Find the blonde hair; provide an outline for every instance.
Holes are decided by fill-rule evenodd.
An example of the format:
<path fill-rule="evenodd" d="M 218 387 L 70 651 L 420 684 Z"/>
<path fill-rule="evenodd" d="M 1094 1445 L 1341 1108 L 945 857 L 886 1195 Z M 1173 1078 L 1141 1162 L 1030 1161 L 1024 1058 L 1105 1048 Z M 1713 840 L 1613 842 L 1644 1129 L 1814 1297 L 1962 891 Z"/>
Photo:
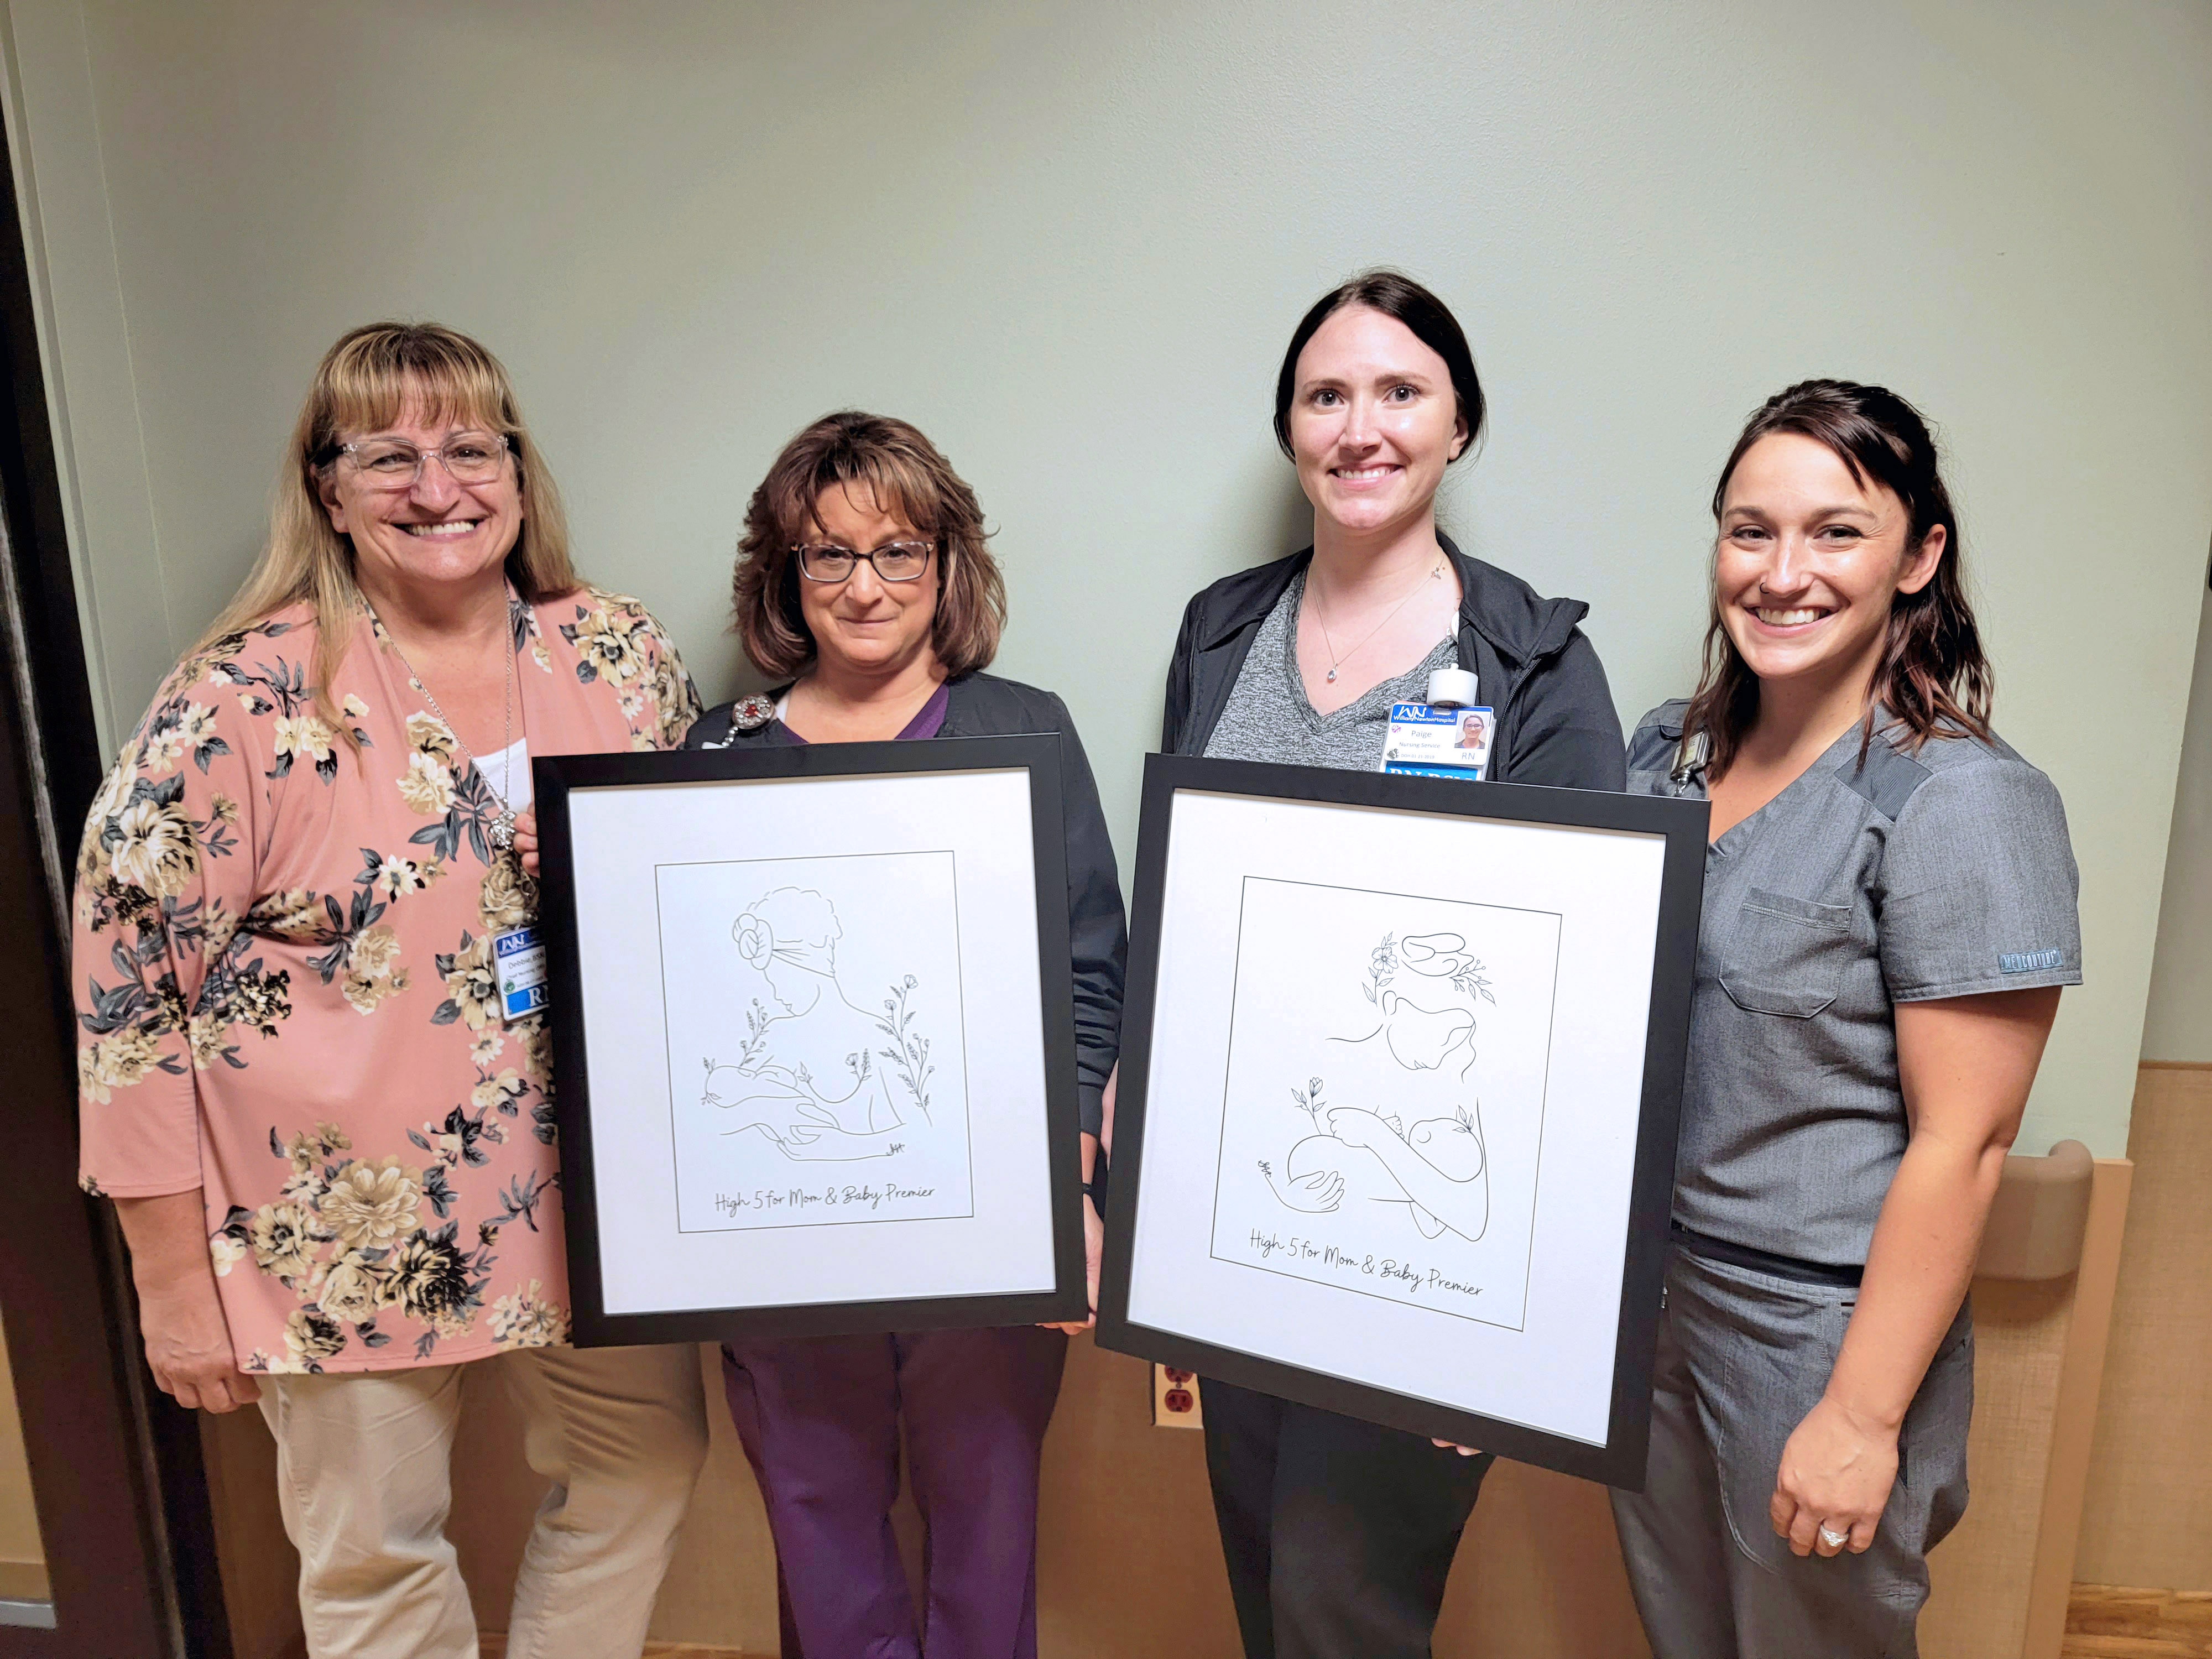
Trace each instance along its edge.
<path fill-rule="evenodd" d="M 345 434 L 387 427 L 411 401 L 431 423 L 458 419 L 505 434 L 515 459 L 517 484 L 528 508 L 505 563 L 506 576 L 524 600 L 532 604 L 573 592 L 581 584 L 570 561 L 566 521 L 557 489 L 524 427 L 507 374 L 492 353 L 471 337 L 435 324 L 383 322 L 353 329 L 334 343 L 319 364 L 296 422 L 271 505 L 269 538 L 248 579 L 191 649 L 194 657 L 298 603 L 313 605 L 318 633 L 313 671 L 314 704 L 322 720 L 351 744 L 351 724 L 340 719 L 330 687 L 340 668 L 363 601 L 355 579 L 351 539 L 334 530 L 319 494 Z"/>

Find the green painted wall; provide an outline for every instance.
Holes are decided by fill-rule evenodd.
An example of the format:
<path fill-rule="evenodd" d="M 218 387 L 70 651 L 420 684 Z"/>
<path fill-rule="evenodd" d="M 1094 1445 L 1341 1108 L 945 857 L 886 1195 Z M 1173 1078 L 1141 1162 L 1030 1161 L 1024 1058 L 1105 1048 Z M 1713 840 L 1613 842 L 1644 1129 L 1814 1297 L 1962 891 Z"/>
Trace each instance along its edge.
<path fill-rule="evenodd" d="M 2081 863 L 2089 984 L 2068 996 L 2023 1145 L 2079 1134 L 2102 1154 L 2124 1149 L 2212 509 L 2212 131 L 2203 119 L 2212 15 L 2203 8 L 1967 0 L 1917 5 L 1415 3 L 1380 10 L 1273 3 L 446 5 L 13 0 L 9 115 L 46 294 L 45 322 L 102 705 L 113 737 L 247 568 L 283 437 L 315 357 L 343 327 L 385 313 L 435 317 L 480 334 L 506 357 L 571 500 L 586 569 L 654 606 L 714 696 L 741 681 L 722 606 L 742 502 L 782 439 L 824 409 L 854 403 L 916 419 L 975 483 L 998 531 L 1014 613 L 1000 667 L 1065 694 L 1096 759 L 1125 860 L 1174 625 L 1188 592 L 1301 543 L 1301 502 L 1266 426 L 1277 353 L 1302 307 L 1351 270 L 1390 260 L 1434 284 L 1466 322 L 1494 401 L 1495 432 L 1447 499 L 1453 531 L 1545 591 L 1583 596 L 1625 717 L 1689 684 L 1701 622 L 1711 479 L 1744 412 L 1788 380 L 1828 373 L 1893 383 L 1942 422 L 2000 682 L 1999 725 L 2064 791 Z"/>

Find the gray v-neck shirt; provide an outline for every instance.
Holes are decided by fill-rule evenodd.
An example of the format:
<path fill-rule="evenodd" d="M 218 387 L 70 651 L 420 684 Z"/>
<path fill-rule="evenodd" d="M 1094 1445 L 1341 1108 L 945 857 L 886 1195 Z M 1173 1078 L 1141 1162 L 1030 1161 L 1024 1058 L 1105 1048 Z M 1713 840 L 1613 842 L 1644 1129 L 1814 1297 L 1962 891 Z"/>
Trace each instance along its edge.
<path fill-rule="evenodd" d="M 1962 737 L 1931 740 L 1913 755 L 1877 733 L 1863 766 L 1856 726 L 1785 789 L 1708 848 L 1673 1213 L 1678 1223 L 1713 1237 L 1811 1263 L 1863 1266 L 1878 1213 L 1910 1135 L 1898 1066 L 1893 1004 L 2081 981 L 2077 876 L 2062 801 L 2049 779 L 2007 745 Z M 1704 798 L 1703 773 L 1672 778 L 1686 703 L 1675 701 L 1644 716 L 1628 745 L 1630 792 Z"/>
<path fill-rule="evenodd" d="M 1431 672 L 1456 663 L 1456 636 L 1445 635 L 1419 664 L 1404 673 L 1374 686 L 1352 702 L 1325 715 L 1314 709 L 1297 663 L 1297 620 L 1306 581 L 1302 571 L 1262 622 L 1203 753 L 1210 757 L 1378 771 L 1393 703 L 1423 700 Z"/>

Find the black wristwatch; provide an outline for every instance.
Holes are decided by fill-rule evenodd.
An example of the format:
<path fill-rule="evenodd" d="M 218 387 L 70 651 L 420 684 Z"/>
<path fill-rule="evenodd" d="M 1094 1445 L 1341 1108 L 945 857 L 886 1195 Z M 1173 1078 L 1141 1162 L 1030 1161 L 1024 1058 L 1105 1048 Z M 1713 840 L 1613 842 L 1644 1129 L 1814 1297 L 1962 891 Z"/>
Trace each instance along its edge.
<path fill-rule="evenodd" d="M 1082 1190 L 1089 1197 L 1103 1220 L 1105 1212 L 1109 1183 L 1109 1164 L 1103 1146 L 1095 1158 L 1092 1176 L 1082 1184 Z"/>

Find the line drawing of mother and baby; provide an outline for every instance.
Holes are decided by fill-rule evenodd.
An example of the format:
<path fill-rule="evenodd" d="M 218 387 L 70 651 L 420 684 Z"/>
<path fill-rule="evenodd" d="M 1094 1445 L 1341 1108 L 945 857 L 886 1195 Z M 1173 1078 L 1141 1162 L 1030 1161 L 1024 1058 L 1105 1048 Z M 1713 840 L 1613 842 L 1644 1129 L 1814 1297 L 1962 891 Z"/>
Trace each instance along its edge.
<path fill-rule="evenodd" d="M 724 1114 L 725 1136 L 756 1132 L 786 1158 L 796 1162 L 843 1162 L 898 1157 L 959 1116 L 960 1108 L 939 1100 L 931 1039 L 920 1030 L 914 999 L 919 982 L 912 973 L 893 976 L 877 1011 L 861 1006 L 839 976 L 836 947 L 844 933 L 834 902 L 814 889 L 786 886 L 772 890 L 745 908 L 730 929 L 738 954 L 766 983 L 769 1000 L 753 999 L 744 1017 L 744 1043 L 734 1061 L 706 1059 L 702 1105 Z"/>
<path fill-rule="evenodd" d="M 1429 1241 L 1449 1231 L 1470 1243 L 1482 1239 L 1491 1216 L 1489 1163 L 1478 1097 L 1464 1085 L 1474 1066 L 1478 1007 L 1497 1002 L 1489 981 L 1460 933 L 1435 932 L 1402 936 L 1387 933 L 1370 954 L 1362 992 L 1375 1009 L 1376 1024 L 1363 1035 L 1327 1038 L 1371 1087 L 1388 1093 L 1391 1074 L 1413 1073 L 1405 1083 L 1446 1081 L 1446 1092 L 1464 1095 L 1448 1113 L 1406 1123 L 1396 1112 L 1329 1102 L 1322 1076 L 1290 1089 L 1291 1102 L 1310 1127 L 1276 1164 L 1260 1159 L 1259 1169 L 1277 1200 L 1295 1212 L 1372 1218 L 1376 1205 L 1403 1217 Z"/>
<path fill-rule="evenodd" d="M 862 1007 L 840 981 L 836 954 L 842 930 L 834 903 L 815 890 L 781 886 L 747 907 L 731 928 L 738 955 L 766 981 L 771 1001 L 753 1000 L 744 1017 L 746 1039 L 735 1061 L 706 1060 L 702 1105 L 726 1114 L 725 1135 L 756 1132 L 790 1161 L 845 1161 L 896 1157 L 933 1128 L 931 1041 L 917 1029 L 910 999 L 918 984 L 912 974 L 894 978 L 878 1011 Z M 1484 1237 L 1490 1214 L 1489 1167 L 1478 1098 L 1471 1092 L 1449 1113 L 1405 1124 L 1398 1115 L 1327 1101 L 1322 1078 L 1289 1092 L 1310 1126 L 1275 1166 L 1266 1159 L 1258 1166 L 1277 1200 L 1296 1212 L 1373 1216 L 1370 1205 L 1396 1206 L 1426 1240 L 1449 1231 L 1472 1243 Z M 1363 992 L 1377 1015 L 1375 1027 L 1360 1036 L 1332 1037 L 1359 1073 L 1436 1073 L 1462 1085 L 1474 1067 L 1477 1006 L 1497 999 L 1462 933 L 1384 934 L 1370 955 Z"/>

